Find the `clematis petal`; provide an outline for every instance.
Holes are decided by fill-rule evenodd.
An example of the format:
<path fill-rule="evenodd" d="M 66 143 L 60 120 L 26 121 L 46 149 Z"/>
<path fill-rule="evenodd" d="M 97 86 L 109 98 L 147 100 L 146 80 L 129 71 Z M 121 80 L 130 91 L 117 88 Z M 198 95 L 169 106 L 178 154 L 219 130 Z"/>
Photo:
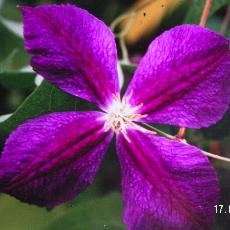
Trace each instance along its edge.
<path fill-rule="evenodd" d="M 80 97 L 89 101 L 95 103 L 103 109 L 107 108 L 113 98 L 113 94 L 119 93 L 119 86 L 117 72 L 117 57 L 115 41 L 112 33 L 108 27 L 102 22 L 86 11 L 71 5 L 46 5 L 33 8 L 31 7 L 20 7 L 23 13 L 24 28 L 25 46 L 26 50 L 32 55 L 31 64 L 34 70 L 45 78 L 50 82 L 56 85 L 63 90 L 73 95 Z"/>
<path fill-rule="evenodd" d="M 104 122 L 98 119 L 104 114 L 97 112 L 58 112 L 45 115 L 30 120 L 18 127 L 10 136 L 6 142 L 2 156 L 0 160 L 0 191 L 7 193 L 25 202 L 50 208 L 67 201 L 73 198 L 88 187 L 92 182 L 99 167 L 101 161 L 112 137 L 112 132 L 104 132 Z"/>
<path fill-rule="evenodd" d="M 229 41 L 222 36 L 211 31 L 205 28 L 193 25 L 182 25 L 174 28 L 164 33 L 152 42 L 146 54 L 142 60 L 125 95 L 128 96 L 133 92 L 133 94 L 129 101 L 131 105 L 136 106 L 143 103 L 143 105 L 138 112 L 142 114 L 147 114 L 148 116 L 140 120 L 147 122 L 153 122 L 165 124 L 177 125 L 185 127 L 195 128 L 206 127 L 217 122 L 227 110 L 230 100 L 230 62 Z"/>
<path fill-rule="evenodd" d="M 121 134 L 118 135 L 117 144 L 117 148 L 122 171 L 122 187 L 123 199 L 125 207 L 124 216 L 124 220 L 127 225 L 129 230 L 159 230 L 163 229 L 168 230 L 206 230 L 210 228 L 214 221 L 215 212 L 213 206 L 218 204 L 218 184 L 216 175 L 206 156 L 202 154 L 198 148 L 176 141 L 171 141 L 162 137 L 140 131 L 129 129 L 126 134 L 129 140 Z"/>

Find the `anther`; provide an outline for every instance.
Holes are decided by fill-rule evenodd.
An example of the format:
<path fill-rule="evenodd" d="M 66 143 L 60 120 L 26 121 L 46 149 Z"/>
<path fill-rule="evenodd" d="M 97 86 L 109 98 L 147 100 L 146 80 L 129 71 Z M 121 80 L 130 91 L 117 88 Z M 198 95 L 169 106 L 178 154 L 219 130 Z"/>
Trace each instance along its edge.
<path fill-rule="evenodd" d="M 128 103 L 128 101 L 132 95 L 132 90 L 128 97 L 124 98 L 123 98 L 122 102 L 119 95 L 114 95 L 114 100 L 110 107 L 108 108 L 107 113 L 105 116 L 106 121 L 105 124 L 105 129 L 107 132 L 110 128 L 116 133 L 121 132 L 125 134 L 127 127 L 133 126 L 134 125 L 133 121 L 137 121 L 139 119 L 147 116 L 145 113 L 144 115 L 136 113 L 137 110 L 143 106 L 143 104 L 133 107 Z"/>

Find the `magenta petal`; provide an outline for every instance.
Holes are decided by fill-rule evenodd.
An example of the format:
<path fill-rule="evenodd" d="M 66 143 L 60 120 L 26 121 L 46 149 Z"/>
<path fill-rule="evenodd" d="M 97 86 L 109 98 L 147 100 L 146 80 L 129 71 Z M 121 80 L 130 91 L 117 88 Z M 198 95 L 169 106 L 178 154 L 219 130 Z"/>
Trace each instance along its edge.
<path fill-rule="evenodd" d="M 113 95 L 119 91 L 117 71 L 117 59 L 116 46 L 113 34 L 105 24 L 86 11 L 71 5 L 46 5 L 34 8 L 28 7 L 21 7 L 23 14 L 24 27 L 25 47 L 28 52 L 32 55 L 31 64 L 34 70 L 49 81 L 65 91 L 73 95 L 78 96 L 89 101 L 97 104 L 103 109 L 107 108 L 108 104 L 113 100 Z"/>
<path fill-rule="evenodd" d="M 219 187 L 216 175 L 206 156 L 202 154 L 198 148 L 177 141 L 173 141 L 151 134 L 131 129 L 126 132 L 130 142 L 121 134 L 118 135 L 117 142 L 117 148 L 122 171 L 122 185 L 123 199 L 125 207 L 124 220 L 127 225 L 129 230 L 164 230 L 206 230 L 211 228 L 215 218 L 215 211 L 213 206 L 218 204 Z"/>
<path fill-rule="evenodd" d="M 10 194 L 23 201 L 41 206 L 52 207 L 67 201 L 73 198 L 88 187 L 92 182 L 98 169 L 105 152 L 113 136 L 112 132 L 104 132 L 104 124 L 102 120 L 98 120 L 104 114 L 96 112 L 60 112 L 41 116 L 30 120 L 18 127 L 10 136 L 6 142 L 2 156 L 0 160 L 0 191 Z"/>
<path fill-rule="evenodd" d="M 164 33 L 153 41 L 141 62 L 125 95 L 128 96 L 133 90 L 133 94 L 130 103 L 134 106 L 144 103 L 138 112 L 149 115 L 141 121 L 176 125 L 193 128 L 206 127 L 217 122 L 227 110 L 230 100 L 230 62 L 229 41 L 222 36 L 207 29 L 192 25 L 182 25 L 174 28 Z"/>

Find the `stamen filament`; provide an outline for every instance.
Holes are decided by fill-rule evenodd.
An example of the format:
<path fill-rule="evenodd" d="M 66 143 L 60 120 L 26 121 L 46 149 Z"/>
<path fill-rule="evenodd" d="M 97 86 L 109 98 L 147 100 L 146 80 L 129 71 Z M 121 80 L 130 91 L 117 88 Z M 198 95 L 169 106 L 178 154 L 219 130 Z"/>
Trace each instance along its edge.
<path fill-rule="evenodd" d="M 141 118 L 147 116 L 137 113 L 138 109 L 142 106 L 142 104 L 132 108 L 128 102 L 129 99 L 132 94 L 132 91 L 129 96 L 125 98 L 124 97 L 122 101 L 121 102 L 120 95 L 113 95 L 113 102 L 109 107 L 106 114 L 103 119 L 105 118 L 105 120 L 106 120 L 104 129 L 107 131 L 111 128 L 115 133 L 122 132 L 125 136 L 126 134 L 126 129 L 131 126 L 133 126 L 133 122 Z M 128 140 L 128 137 L 125 138 Z"/>

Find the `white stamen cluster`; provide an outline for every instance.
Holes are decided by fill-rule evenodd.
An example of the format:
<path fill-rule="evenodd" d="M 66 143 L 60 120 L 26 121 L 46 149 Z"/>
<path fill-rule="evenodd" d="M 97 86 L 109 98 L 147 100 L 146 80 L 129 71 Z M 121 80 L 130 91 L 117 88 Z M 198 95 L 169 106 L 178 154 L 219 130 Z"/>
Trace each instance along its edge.
<path fill-rule="evenodd" d="M 145 116 L 146 115 L 136 114 L 135 113 L 142 105 L 137 106 L 132 108 L 128 102 L 128 101 L 130 97 L 128 97 L 124 98 L 121 102 L 119 95 L 116 95 L 114 100 L 110 107 L 108 109 L 107 113 L 105 117 L 106 121 L 105 124 L 105 129 L 106 131 L 112 128 L 112 130 L 116 133 L 121 132 L 125 135 L 127 127 L 131 126 L 135 126 L 136 125 L 132 122 L 139 119 L 140 118 Z"/>

